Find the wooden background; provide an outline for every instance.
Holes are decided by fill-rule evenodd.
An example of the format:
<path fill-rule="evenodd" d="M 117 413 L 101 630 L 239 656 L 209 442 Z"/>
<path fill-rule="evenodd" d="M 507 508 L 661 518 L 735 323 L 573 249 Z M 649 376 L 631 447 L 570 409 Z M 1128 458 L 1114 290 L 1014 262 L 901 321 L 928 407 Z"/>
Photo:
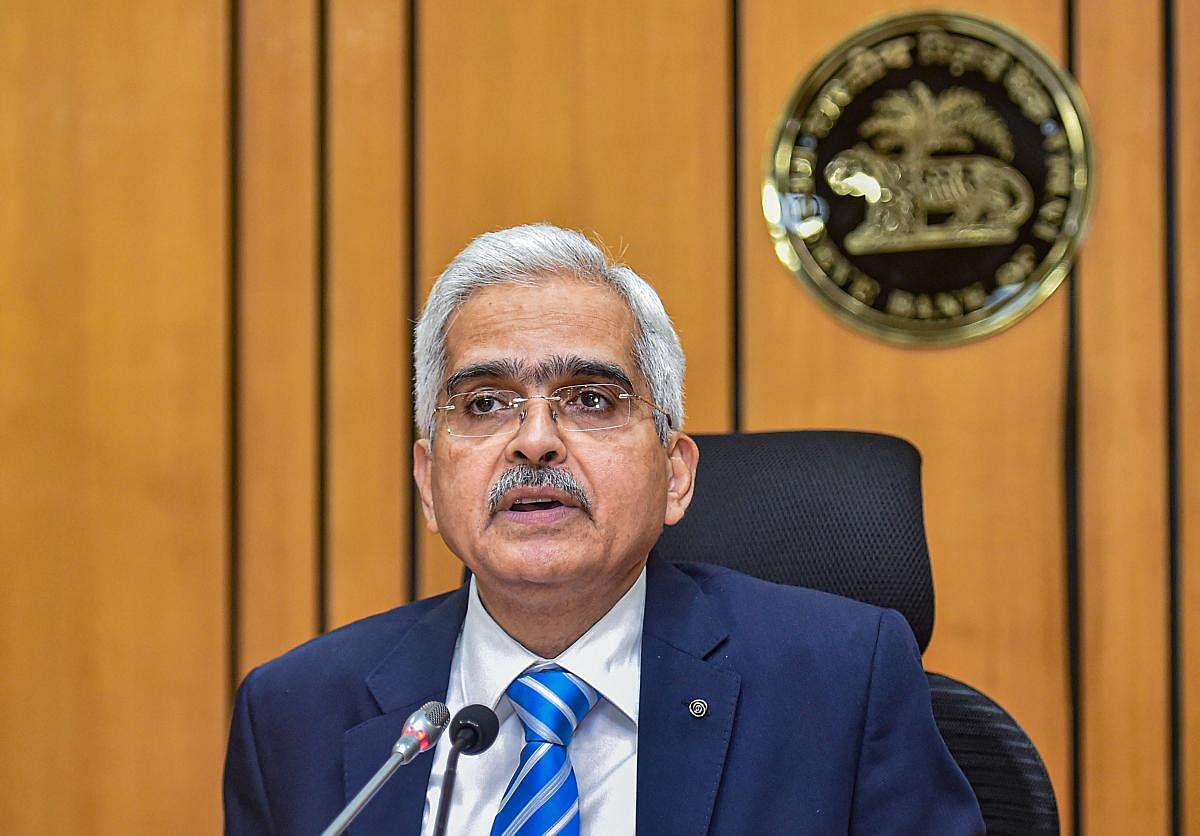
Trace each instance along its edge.
<path fill-rule="evenodd" d="M 1090 108 L 1099 159 L 1099 202 L 1076 275 L 1033 315 L 1007 332 L 966 347 L 925 351 L 888 347 L 837 325 L 775 261 L 757 200 L 770 129 L 798 78 L 834 43 L 881 14 L 918 5 L 900 0 L 825 5 L 753 0 L 436 3 L 377 0 L 295 3 L 284 0 L 124 0 L 101 4 L 14 0 L 0 14 L 0 567 L 0 819 L 10 833 L 216 832 L 220 827 L 219 779 L 232 685 L 247 669 L 328 627 L 457 584 L 461 567 L 415 525 L 410 476 L 410 326 L 419 302 L 444 263 L 478 231 L 542 219 L 591 232 L 659 287 L 688 351 L 688 428 L 696 432 L 822 427 L 872 429 L 906 436 L 922 450 L 939 615 L 926 666 L 966 680 L 1001 702 L 1030 732 L 1053 774 L 1066 830 L 1200 834 L 1200 251 L 1200 112 L 1195 96 L 1200 9 L 1184 0 L 1131 4 L 1108 0 L 966 0 L 955 5 L 1011 24 L 1076 73 Z"/>

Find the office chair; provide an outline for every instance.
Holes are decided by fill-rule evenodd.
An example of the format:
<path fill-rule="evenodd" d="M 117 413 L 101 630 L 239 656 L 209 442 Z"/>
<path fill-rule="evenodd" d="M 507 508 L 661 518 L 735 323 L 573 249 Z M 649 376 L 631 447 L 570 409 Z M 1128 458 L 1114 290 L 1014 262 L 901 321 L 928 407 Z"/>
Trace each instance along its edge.
<path fill-rule="evenodd" d="M 776 583 L 809 587 L 897 610 L 907 619 L 923 654 L 931 637 L 934 620 L 934 592 L 923 515 L 919 452 L 905 440 L 872 433 L 832 431 L 800 431 L 771 433 L 694 436 L 702 454 L 692 506 L 680 524 L 666 528 L 650 559 L 718 564 Z M 989 833 L 1058 834 L 1057 807 L 1048 774 L 1029 737 L 1007 713 L 982 693 L 950 677 L 929 673 L 934 715 L 948 747 L 974 789 Z"/>

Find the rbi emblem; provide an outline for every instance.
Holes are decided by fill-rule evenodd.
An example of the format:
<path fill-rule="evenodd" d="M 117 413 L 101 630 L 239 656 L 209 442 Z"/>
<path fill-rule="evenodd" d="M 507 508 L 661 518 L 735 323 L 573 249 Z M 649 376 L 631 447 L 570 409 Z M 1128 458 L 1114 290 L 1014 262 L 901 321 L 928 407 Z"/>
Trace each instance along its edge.
<path fill-rule="evenodd" d="M 763 189 L 763 210 L 780 260 L 846 323 L 896 343 L 955 343 L 994 334 L 1027 314 L 1056 289 L 1069 271 L 1090 210 L 1092 193 L 1092 153 L 1082 102 L 1073 82 L 1036 48 L 1005 28 L 977 18 L 947 13 L 917 13 L 895 17 L 859 32 L 832 52 L 802 81 L 780 122 Z"/>

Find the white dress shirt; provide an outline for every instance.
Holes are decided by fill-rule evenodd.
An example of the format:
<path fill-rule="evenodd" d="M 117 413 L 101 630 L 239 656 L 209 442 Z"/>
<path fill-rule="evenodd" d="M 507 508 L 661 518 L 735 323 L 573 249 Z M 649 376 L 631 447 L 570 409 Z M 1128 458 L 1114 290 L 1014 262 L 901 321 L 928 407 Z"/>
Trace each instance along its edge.
<path fill-rule="evenodd" d="M 640 691 L 641 640 L 646 594 L 646 571 L 601 620 L 552 662 L 586 680 L 603 697 L 581 722 L 569 746 L 569 754 L 580 789 L 581 836 L 616 836 L 635 833 L 638 710 Z M 524 743 L 524 729 L 505 692 L 513 680 L 531 666 L 544 660 L 521 645 L 499 626 L 482 605 L 472 577 L 466 614 L 452 659 L 446 702 L 452 716 L 465 705 L 477 703 L 494 708 L 500 721 L 499 736 L 491 748 L 478 756 L 461 755 L 446 830 L 451 836 L 489 834 L 504 791 L 517 766 Z M 450 743 L 448 733 L 437 743 L 427 791 L 422 834 L 432 834 Z"/>

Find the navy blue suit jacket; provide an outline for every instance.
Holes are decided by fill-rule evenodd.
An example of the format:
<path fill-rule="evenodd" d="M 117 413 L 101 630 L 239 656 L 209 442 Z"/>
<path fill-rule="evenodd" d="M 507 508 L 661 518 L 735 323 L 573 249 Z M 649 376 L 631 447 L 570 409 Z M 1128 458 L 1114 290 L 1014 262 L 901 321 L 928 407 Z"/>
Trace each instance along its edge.
<path fill-rule="evenodd" d="M 713 566 L 675 566 L 652 558 L 648 569 L 638 733 L 637 830 L 644 834 L 846 834 L 970 834 L 984 832 L 974 795 L 938 734 L 916 644 L 908 625 L 897 613 L 809 590 L 773 585 Z M 445 699 L 453 651 L 468 600 L 465 588 L 366 619 L 315 639 L 251 673 L 238 691 L 224 776 L 226 827 L 232 834 L 317 834 L 383 763 L 409 714 L 430 699 Z M 432 758 L 426 756 L 399 770 L 354 823 L 356 833 L 419 834 Z M 696 718 L 687 708 L 695 698 L 707 701 L 707 714 Z"/>

